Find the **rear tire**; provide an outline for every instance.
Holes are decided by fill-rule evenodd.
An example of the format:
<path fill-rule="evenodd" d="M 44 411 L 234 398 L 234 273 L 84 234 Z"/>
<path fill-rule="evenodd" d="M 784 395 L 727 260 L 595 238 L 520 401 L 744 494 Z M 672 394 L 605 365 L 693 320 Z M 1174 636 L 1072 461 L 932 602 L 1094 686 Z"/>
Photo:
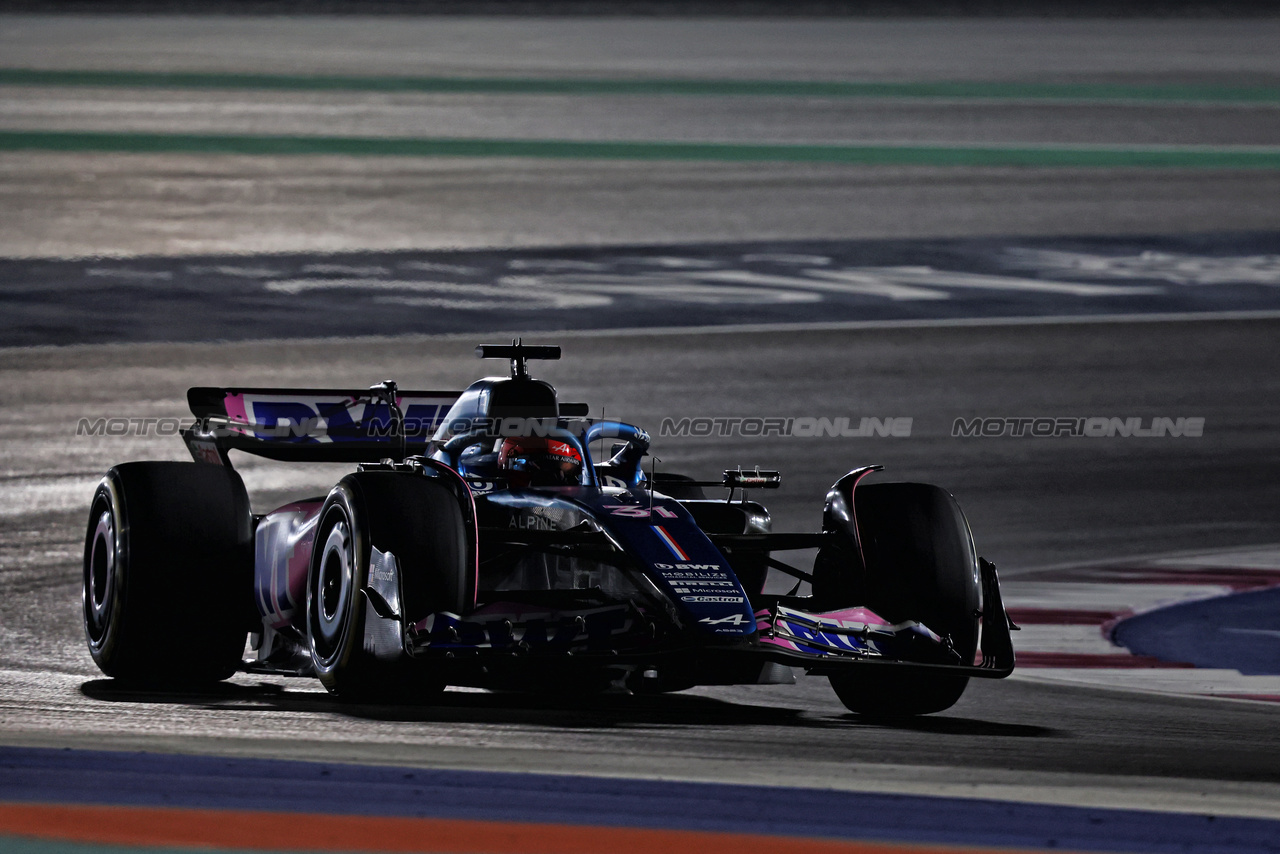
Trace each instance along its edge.
<path fill-rule="evenodd" d="M 409 624 L 437 611 L 462 612 L 474 594 L 474 579 L 468 589 L 466 529 L 458 499 L 446 486 L 422 475 L 391 472 L 361 472 L 344 477 L 330 493 L 321 509 L 307 590 L 307 620 L 308 644 L 315 673 L 327 690 L 341 698 L 371 701 L 408 701 L 424 699 L 444 689 L 443 679 L 407 657 L 397 661 L 380 661 L 363 649 L 367 603 L 365 596 L 372 548 L 395 554 L 399 566 L 401 618 Z"/>
<path fill-rule="evenodd" d="M 977 649 L 980 584 L 977 557 L 968 523 L 954 498 L 944 490 L 928 484 L 892 483 L 859 486 L 855 493 L 856 517 L 867 570 L 860 583 L 862 604 L 893 623 L 914 619 L 949 640 L 963 664 L 972 664 Z M 871 666 L 829 677 L 834 691 L 849 710 L 862 715 L 885 718 L 926 714 L 945 710 L 957 702 L 968 684 L 968 676 L 882 668 Z"/>
<path fill-rule="evenodd" d="M 83 584 L 83 620 L 90 653 L 105 675 L 151 687 L 172 688 L 219 681 L 231 677 L 242 659 L 251 607 L 253 521 L 243 480 L 231 469 L 205 464 L 173 462 L 138 462 L 119 465 L 109 471 L 93 497 L 85 542 Z"/>

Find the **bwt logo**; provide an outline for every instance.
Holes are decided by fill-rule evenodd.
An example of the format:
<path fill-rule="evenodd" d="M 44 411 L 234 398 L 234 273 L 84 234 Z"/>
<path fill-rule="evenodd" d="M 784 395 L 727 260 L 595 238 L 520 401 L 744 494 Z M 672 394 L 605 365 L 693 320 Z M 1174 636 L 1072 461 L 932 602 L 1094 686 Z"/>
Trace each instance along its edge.
<path fill-rule="evenodd" d="M 654 563 L 653 568 L 660 570 L 720 570 L 719 564 L 705 564 L 683 563 L 676 564 Z"/>
<path fill-rule="evenodd" d="M 1063 437 L 1111 438 L 1116 437 L 1178 437 L 1199 438 L 1204 434 L 1205 417 L 1152 417 L 1144 428 L 1142 418 L 1096 417 L 976 417 L 972 419 L 956 418 L 952 426 L 952 437 Z"/>

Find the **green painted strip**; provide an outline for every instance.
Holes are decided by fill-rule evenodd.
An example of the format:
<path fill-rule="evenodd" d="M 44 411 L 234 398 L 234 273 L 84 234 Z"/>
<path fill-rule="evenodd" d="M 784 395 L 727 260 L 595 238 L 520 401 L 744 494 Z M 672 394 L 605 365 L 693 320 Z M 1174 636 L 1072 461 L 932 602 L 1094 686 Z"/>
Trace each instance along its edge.
<path fill-rule="evenodd" d="M 0 131 L 0 151 L 183 153 L 245 155 L 311 155 L 508 158 L 827 163 L 950 166 L 1107 167 L 1155 167 L 1265 169 L 1280 169 L 1280 147 L 1252 148 L 1169 147 L 1159 148 L 1043 147 L 888 145 L 811 145 L 674 142 L 395 138 L 166 134 L 84 132 Z"/>
<path fill-rule="evenodd" d="M 186 848 L 182 847 L 140 846 L 100 843 L 79 842 L 0 835 L 0 854 L 237 854 L 241 849 Z M 255 849 L 252 854 L 262 854 L 260 850 Z"/>
<path fill-rule="evenodd" d="M 863 82 L 664 79 L 605 79 L 292 75 L 185 72 L 51 70 L 0 68 L 0 85 L 155 88 L 399 92 L 470 94 L 760 96 L 827 98 L 871 98 L 1195 102 L 1220 103 L 1280 103 L 1280 88 L 1224 86 L 954 82 Z"/>
<path fill-rule="evenodd" d="M 140 854 L 144 849 L 147 854 L 194 854 L 191 850 L 151 848 L 143 849 L 129 847 L 31 839 L 7 836 L 0 836 L 0 854 Z"/>

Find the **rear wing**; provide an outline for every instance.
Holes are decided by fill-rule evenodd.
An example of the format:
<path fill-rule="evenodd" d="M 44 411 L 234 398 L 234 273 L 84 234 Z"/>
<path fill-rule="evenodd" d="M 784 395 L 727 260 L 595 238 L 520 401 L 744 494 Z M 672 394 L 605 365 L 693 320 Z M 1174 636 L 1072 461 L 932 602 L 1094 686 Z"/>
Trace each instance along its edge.
<path fill-rule="evenodd" d="M 399 454 L 401 447 L 393 412 L 386 399 L 371 389 L 313 389 L 196 387 L 188 390 L 188 404 L 197 422 L 181 434 L 196 461 L 230 465 L 227 452 L 237 450 L 277 460 L 299 462 L 368 462 Z M 423 454 L 461 392 L 445 391 L 396 390 L 394 399 L 403 414 L 405 454 Z"/>

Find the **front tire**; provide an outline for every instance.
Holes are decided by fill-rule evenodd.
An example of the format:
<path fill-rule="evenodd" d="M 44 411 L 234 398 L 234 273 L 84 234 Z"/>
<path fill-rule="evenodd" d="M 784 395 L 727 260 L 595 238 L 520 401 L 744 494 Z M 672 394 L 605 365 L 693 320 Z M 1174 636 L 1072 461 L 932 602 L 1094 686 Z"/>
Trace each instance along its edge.
<path fill-rule="evenodd" d="M 156 688 L 177 688 L 227 679 L 241 662 L 249 623 L 252 558 L 252 517 L 244 484 L 234 470 L 205 464 L 172 462 L 135 462 L 112 467 L 96 490 L 91 506 L 85 543 L 83 581 L 83 622 L 90 653 L 104 675 Z"/>
<path fill-rule="evenodd" d="M 313 670 L 328 691 L 345 699 L 398 701 L 429 696 L 445 687 L 438 675 L 406 657 L 397 661 L 380 661 L 364 649 L 365 624 L 369 605 L 365 592 L 373 547 L 396 556 L 399 567 L 401 626 L 442 610 L 460 614 L 474 595 L 474 578 L 468 588 L 466 529 L 458 499 L 447 487 L 423 475 L 391 472 L 361 472 L 344 477 L 328 496 L 320 512 L 307 591 L 307 632 Z"/>
<path fill-rule="evenodd" d="M 963 664 L 972 664 L 977 650 L 980 603 L 980 583 L 977 557 L 968 523 L 954 498 L 942 488 L 926 484 L 889 483 L 860 486 L 855 492 L 856 516 L 867 570 L 860 583 L 863 604 L 892 623 L 915 620 L 947 639 Z M 848 710 L 865 716 L 886 718 L 927 714 L 948 709 L 959 700 L 968 683 L 968 676 L 872 666 L 829 677 L 834 691 Z"/>
<path fill-rule="evenodd" d="M 336 692 L 355 677 L 343 678 L 355 668 L 352 659 L 358 654 L 363 632 L 363 611 L 358 600 L 360 590 L 365 584 L 367 561 L 361 559 L 364 543 L 356 538 L 359 531 L 351 492 L 339 486 L 330 495 L 321 513 L 316 541 L 318 558 L 314 560 L 307 588 L 307 629 L 312 662 L 317 675 L 329 690 Z"/>

